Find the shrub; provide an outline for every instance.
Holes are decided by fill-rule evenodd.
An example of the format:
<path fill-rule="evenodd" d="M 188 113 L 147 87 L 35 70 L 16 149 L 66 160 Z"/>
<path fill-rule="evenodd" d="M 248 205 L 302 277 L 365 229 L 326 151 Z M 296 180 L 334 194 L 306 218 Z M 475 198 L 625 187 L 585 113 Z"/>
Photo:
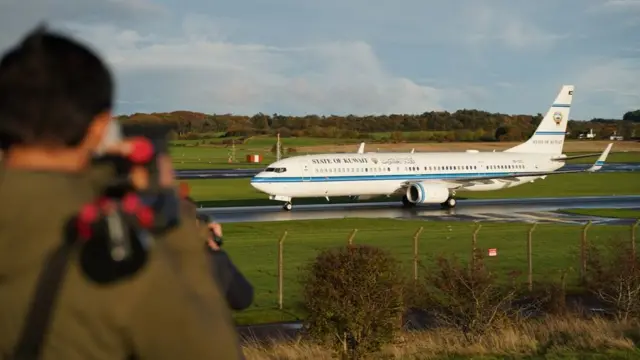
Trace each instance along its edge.
<path fill-rule="evenodd" d="M 567 294 L 566 287 L 566 281 L 567 271 L 562 271 L 558 280 L 554 279 L 549 279 L 543 282 L 533 282 L 533 291 L 523 288 L 520 292 L 518 306 L 521 311 L 527 311 L 533 315 L 536 313 L 543 313 L 547 315 L 558 316 L 564 316 L 568 314 L 569 310 L 566 299 Z"/>
<path fill-rule="evenodd" d="M 519 311 L 513 307 L 518 291 L 514 279 L 509 283 L 500 283 L 495 275 L 486 268 L 481 250 L 477 249 L 473 254 L 473 261 L 468 264 L 461 264 L 455 257 L 450 259 L 439 257 L 433 269 L 425 269 L 422 283 L 418 284 L 412 305 L 421 309 L 429 310 L 435 318 L 436 325 L 454 328 L 464 333 L 468 341 L 477 341 L 486 334 L 500 328 L 511 318 L 515 318 Z"/>
<path fill-rule="evenodd" d="M 364 245 L 356 245 L 329 249 L 321 252 L 313 262 L 302 272 L 303 300 L 309 315 L 306 321 L 306 327 L 310 335 L 321 342 L 330 345 L 350 358 L 358 358 L 367 353 L 379 350 L 383 344 L 392 340 L 396 332 L 400 327 L 403 309 L 402 302 L 402 294 L 403 282 L 399 263 L 387 252 L 378 248 Z"/>
<path fill-rule="evenodd" d="M 620 321 L 636 319 L 640 316 L 640 263 L 631 248 L 630 240 L 623 241 L 611 241 L 602 249 L 598 249 L 592 246 L 589 247 L 588 254 L 587 269 L 585 281 L 589 291 L 597 296 L 599 300 L 603 302 L 610 314 Z"/>

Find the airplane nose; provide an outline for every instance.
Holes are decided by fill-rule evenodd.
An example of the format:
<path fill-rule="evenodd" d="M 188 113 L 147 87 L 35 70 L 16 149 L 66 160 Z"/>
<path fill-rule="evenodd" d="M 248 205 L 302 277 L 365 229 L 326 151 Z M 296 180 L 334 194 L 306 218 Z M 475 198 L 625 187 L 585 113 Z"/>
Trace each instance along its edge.
<path fill-rule="evenodd" d="M 250 183 L 252 187 L 261 192 L 266 193 L 265 186 L 265 184 L 261 182 L 257 181 L 256 182 L 253 178 Z"/>

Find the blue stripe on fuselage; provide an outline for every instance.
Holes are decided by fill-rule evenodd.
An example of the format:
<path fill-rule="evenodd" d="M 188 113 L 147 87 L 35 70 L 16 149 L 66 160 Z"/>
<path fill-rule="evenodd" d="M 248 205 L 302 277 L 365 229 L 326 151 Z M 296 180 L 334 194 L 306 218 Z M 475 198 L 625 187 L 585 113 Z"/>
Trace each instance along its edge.
<path fill-rule="evenodd" d="M 565 135 L 565 132 L 563 131 L 537 131 L 533 134 L 536 135 Z"/>
<path fill-rule="evenodd" d="M 552 107 L 559 107 L 568 108 L 572 105 L 568 104 L 553 104 Z"/>
<path fill-rule="evenodd" d="M 342 176 L 321 176 L 299 177 L 255 177 L 251 179 L 251 183 L 281 183 L 304 182 L 339 182 L 362 181 L 405 180 L 427 180 L 440 179 L 444 180 L 448 179 L 467 178 L 490 176 L 503 176 L 518 173 L 514 172 L 505 172 L 493 173 L 489 172 L 487 173 L 477 173 L 427 174 L 409 174 L 387 175 L 383 174 L 377 175 L 364 175 Z"/>

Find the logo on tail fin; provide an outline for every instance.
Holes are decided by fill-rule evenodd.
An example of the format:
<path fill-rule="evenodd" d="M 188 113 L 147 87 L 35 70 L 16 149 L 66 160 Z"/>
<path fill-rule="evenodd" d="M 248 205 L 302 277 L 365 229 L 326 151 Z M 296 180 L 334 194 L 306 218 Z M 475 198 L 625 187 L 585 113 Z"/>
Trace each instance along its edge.
<path fill-rule="evenodd" d="M 562 121 L 563 117 L 561 112 L 555 112 L 553 115 L 553 119 L 556 124 L 559 125 L 560 125 L 561 121 Z"/>

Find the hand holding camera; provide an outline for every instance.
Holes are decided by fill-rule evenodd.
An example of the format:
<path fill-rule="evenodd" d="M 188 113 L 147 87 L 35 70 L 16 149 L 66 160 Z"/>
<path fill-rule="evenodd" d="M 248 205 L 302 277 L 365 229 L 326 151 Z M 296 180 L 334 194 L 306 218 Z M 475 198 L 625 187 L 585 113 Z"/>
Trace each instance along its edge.
<path fill-rule="evenodd" d="M 205 214 L 197 214 L 196 217 L 199 225 L 207 226 L 209 235 L 207 243 L 210 248 L 215 251 L 219 251 L 223 243 L 222 233 L 222 229 L 221 225 L 211 220 L 211 218 Z"/>

